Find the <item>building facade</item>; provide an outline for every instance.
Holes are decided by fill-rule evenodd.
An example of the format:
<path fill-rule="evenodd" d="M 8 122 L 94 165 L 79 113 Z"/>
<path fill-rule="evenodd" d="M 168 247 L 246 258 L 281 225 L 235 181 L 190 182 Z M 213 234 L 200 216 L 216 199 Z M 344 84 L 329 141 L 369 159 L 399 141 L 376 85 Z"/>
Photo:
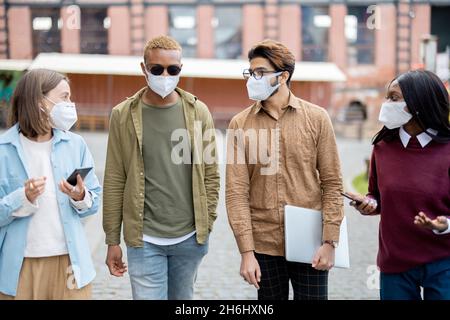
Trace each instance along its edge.
<path fill-rule="evenodd" d="M 33 59 L 38 53 L 49 52 L 124 55 L 140 55 L 147 39 L 160 34 L 170 34 L 182 44 L 185 57 L 208 59 L 245 59 L 248 51 L 255 43 L 266 38 L 276 39 L 286 44 L 300 61 L 333 62 L 347 75 L 347 82 L 334 85 L 332 101 L 328 107 L 334 112 L 353 101 L 359 101 L 369 107 L 369 119 L 378 112 L 377 106 L 384 95 L 384 87 L 396 74 L 421 66 L 420 45 L 422 37 L 429 34 L 438 35 L 440 52 L 450 45 L 450 0 L 371 0 L 367 1 L 357 0 L 171 0 L 61 0 L 46 1 L 34 0 L 1 0 L 0 5 L 0 59 Z"/>

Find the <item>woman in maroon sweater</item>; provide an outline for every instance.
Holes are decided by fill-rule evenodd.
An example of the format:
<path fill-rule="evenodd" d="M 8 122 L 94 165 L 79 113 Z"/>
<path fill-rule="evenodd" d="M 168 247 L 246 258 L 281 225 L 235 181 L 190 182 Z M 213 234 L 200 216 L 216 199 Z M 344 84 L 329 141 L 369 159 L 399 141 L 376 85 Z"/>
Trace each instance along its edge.
<path fill-rule="evenodd" d="M 424 290 L 423 299 L 450 299 L 450 233 L 448 216 L 450 215 L 450 136 L 449 113 L 449 95 L 442 82 L 435 74 L 427 71 L 410 71 L 393 80 L 389 85 L 386 100 L 381 109 L 379 120 L 385 125 L 374 138 L 369 178 L 369 193 L 365 196 L 353 194 L 355 200 L 351 204 L 363 215 L 381 215 L 379 235 L 379 249 L 377 261 L 380 272 L 380 295 L 382 300 L 400 299 L 405 300 L 421 299 L 421 286 Z"/>

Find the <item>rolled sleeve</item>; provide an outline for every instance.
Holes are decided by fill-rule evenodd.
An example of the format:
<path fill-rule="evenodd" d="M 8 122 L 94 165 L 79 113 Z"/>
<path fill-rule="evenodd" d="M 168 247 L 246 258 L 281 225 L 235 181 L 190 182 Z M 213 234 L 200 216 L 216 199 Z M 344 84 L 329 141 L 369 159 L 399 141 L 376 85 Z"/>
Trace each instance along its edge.
<path fill-rule="evenodd" d="M 100 185 L 97 177 L 95 173 L 95 167 L 93 158 L 86 144 L 83 139 L 82 161 L 81 164 L 82 167 L 91 167 L 93 168 L 90 173 L 88 173 L 84 180 L 85 188 L 87 191 L 85 197 L 87 196 L 91 198 L 91 203 L 89 206 L 89 199 L 84 199 L 88 202 L 81 204 L 75 204 L 70 201 L 71 206 L 78 215 L 82 218 L 95 214 L 98 212 L 100 197 L 102 193 L 102 189 Z"/>
<path fill-rule="evenodd" d="M 93 204 L 92 198 L 92 194 L 85 186 L 85 196 L 83 200 L 77 201 L 76 201 L 71 198 L 70 197 L 70 202 L 73 208 L 74 208 L 80 213 L 85 211 L 91 208 Z"/>
<path fill-rule="evenodd" d="M 23 204 L 19 209 L 14 212 L 13 212 L 12 216 L 17 218 L 30 216 L 34 213 L 39 209 L 39 204 L 37 199 L 35 204 L 30 202 L 26 196 L 25 191 L 25 189 L 23 189 Z"/>

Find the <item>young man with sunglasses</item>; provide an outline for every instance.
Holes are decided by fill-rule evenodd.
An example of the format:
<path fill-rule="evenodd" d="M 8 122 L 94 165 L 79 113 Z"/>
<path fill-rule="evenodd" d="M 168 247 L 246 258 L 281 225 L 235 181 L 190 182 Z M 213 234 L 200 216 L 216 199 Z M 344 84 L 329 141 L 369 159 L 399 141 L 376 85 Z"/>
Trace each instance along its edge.
<path fill-rule="evenodd" d="M 290 89 L 290 83 L 295 67 L 295 57 L 283 44 L 268 39 L 253 47 L 249 52 L 250 69 L 244 71 L 249 97 L 256 102 L 235 116 L 229 126 L 226 186 L 226 203 L 228 216 L 241 254 L 241 277 L 258 289 L 258 299 L 286 300 L 289 295 L 289 279 L 292 284 L 295 299 L 327 299 L 328 270 L 334 265 L 334 251 L 339 239 L 340 224 L 343 218 L 343 203 L 340 193 L 343 188 L 337 147 L 330 118 L 324 109 L 296 97 Z M 323 244 L 317 251 L 311 265 L 287 261 L 285 257 L 284 208 L 286 204 L 323 211 Z M 265 154 L 276 157 L 276 170 L 269 171 L 262 159 Z M 253 142 L 258 144 L 258 158 L 250 157 Z M 243 161 L 235 160 L 234 155 L 244 151 Z M 246 139 L 239 138 L 239 133 L 245 133 Z M 259 140 L 250 142 L 252 136 Z"/>
<path fill-rule="evenodd" d="M 144 60 L 141 64 L 142 71 L 148 85 L 121 103 L 112 110 L 104 181 L 103 222 L 108 248 L 106 263 L 112 275 L 120 277 L 129 270 L 133 299 L 192 299 L 194 282 L 199 264 L 208 251 L 208 240 L 215 218 L 220 183 L 217 162 L 205 161 L 202 157 L 206 148 L 215 150 L 215 142 L 213 120 L 207 107 L 193 95 L 177 87 L 182 67 L 181 60 L 182 51 L 180 45 L 170 37 L 160 36 L 149 41 L 144 50 Z M 174 151 L 177 144 L 180 130 L 185 133 L 180 139 L 185 137 L 188 148 L 183 150 L 183 161 L 178 161 L 178 152 Z M 122 223 L 127 247 L 128 267 L 123 263 L 120 242 Z M 210 138 L 208 142 L 193 140 L 199 126 L 202 138 L 207 130 Z"/>

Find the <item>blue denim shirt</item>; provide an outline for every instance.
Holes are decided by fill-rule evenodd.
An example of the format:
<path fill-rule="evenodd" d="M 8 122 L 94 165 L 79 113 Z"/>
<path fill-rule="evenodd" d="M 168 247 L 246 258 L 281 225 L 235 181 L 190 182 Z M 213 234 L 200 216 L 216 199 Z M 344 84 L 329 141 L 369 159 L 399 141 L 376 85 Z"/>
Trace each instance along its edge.
<path fill-rule="evenodd" d="M 24 183 L 29 178 L 26 160 L 23 155 L 23 151 L 20 141 L 18 124 L 16 125 L 0 136 L 0 290 L 3 294 L 15 296 L 19 280 L 26 245 L 28 226 L 31 216 L 25 217 L 14 217 L 13 213 L 24 204 Z M 99 197 L 101 193 L 101 188 L 93 169 L 85 178 L 85 185 L 92 195 L 92 205 L 90 209 L 80 211 L 72 207 L 68 196 L 57 189 L 57 199 L 73 273 L 78 288 L 82 288 L 93 280 L 96 274 L 81 218 L 97 213 L 99 206 Z M 55 184 L 68 177 L 74 169 L 85 167 L 94 167 L 94 161 L 82 137 L 70 132 L 53 129 L 53 137 L 51 159 Z"/>

